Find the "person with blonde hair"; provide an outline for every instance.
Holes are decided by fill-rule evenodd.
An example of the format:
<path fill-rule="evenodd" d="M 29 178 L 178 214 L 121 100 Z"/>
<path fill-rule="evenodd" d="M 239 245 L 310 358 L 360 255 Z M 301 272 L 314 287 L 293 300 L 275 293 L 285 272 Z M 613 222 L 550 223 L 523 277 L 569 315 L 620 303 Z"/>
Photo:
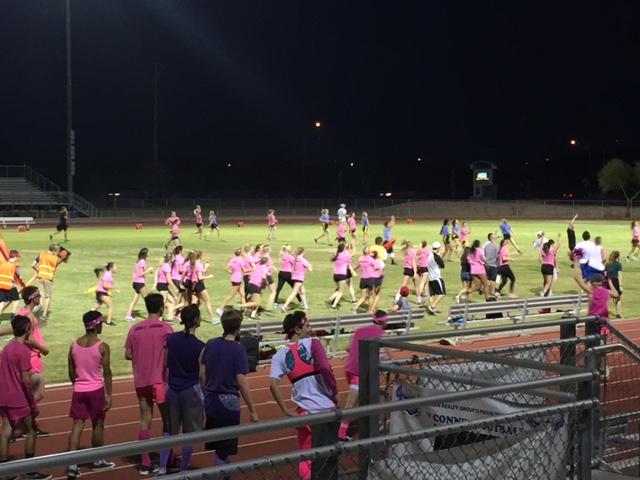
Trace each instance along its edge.
<path fill-rule="evenodd" d="M 304 286 L 305 274 L 306 271 L 312 272 L 312 266 L 310 262 L 304 258 L 304 247 L 297 247 L 291 277 L 293 284 L 293 289 L 282 308 L 282 309 L 286 314 L 288 311 L 288 306 L 294 298 L 299 294 L 300 295 L 305 311 L 309 308 L 307 303 L 306 294 Z"/>

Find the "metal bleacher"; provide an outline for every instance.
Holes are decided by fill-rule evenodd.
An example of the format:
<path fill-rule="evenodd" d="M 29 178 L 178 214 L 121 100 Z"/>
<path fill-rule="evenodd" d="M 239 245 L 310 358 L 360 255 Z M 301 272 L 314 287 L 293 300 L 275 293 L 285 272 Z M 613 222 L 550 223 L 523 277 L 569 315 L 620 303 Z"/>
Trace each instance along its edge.
<path fill-rule="evenodd" d="M 25 165 L 0 165 L 0 208 L 2 215 L 19 213 L 56 211 L 63 205 L 69 206 L 81 214 L 87 216 L 93 216 L 97 214 L 97 210 L 90 202 L 74 193 L 71 203 L 67 192 L 61 190 L 59 186 L 42 175 Z"/>

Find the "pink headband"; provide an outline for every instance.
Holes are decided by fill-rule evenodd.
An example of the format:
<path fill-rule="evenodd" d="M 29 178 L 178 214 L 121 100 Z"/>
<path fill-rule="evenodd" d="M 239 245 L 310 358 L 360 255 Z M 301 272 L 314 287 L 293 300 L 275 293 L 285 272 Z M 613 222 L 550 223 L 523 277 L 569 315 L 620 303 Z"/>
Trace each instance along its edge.
<path fill-rule="evenodd" d="M 102 315 L 90 322 L 86 323 L 85 324 L 85 329 L 89 330 L 94 329 L 100 324 L 104 321 L 103 320 L 104 317 Z"/>

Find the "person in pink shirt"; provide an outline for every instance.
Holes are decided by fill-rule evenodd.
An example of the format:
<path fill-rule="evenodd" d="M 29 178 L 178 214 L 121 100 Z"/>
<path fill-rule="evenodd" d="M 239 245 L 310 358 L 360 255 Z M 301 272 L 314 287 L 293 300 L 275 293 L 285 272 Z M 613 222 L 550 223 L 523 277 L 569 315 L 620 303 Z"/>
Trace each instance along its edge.
<path fill-rule="evenodd" d="M 73 421 L 72 427 L 69 437 L 69 451 L 79 450 L 81 436 L 86 420 L 92 420 L 92 447 L 100 447 L 104 445 L 103 437 L 105 414 L 111 408 L 112 396 L 112 376 L 110 362 L 110 349 L 108 344 L 100 340 L 99 336 L 102 332 L 103 315 L 96 311 L 90 311 L 84 314 L 83 319 L 85 334 L 77 339 L 71 344 L 68 355 L 68 366 L 69 378 L 73 386 L 73 391 L 69 415 Z M 91 470 L 96 471 L 108 470 L 115 467 L 115 463 L 101 459 L 97 459 L 91 465 Z M 67 466 L 67 479 L 78 478 L 81 473 L 79 467 L 75 464 Z"/>
<path fill-rule="evenodd" d="M 401 242 L 401 250 L 404 254 L 403 265 L 403 280 L 395 297 L 396 302 L 400 299 L 400 291 L 403 287 L 408 286 L 410 280 L 412 281 L 416 290 L 418 286 L 416 282 L 419 278 L 417 262 L 417 257 L 418 251 L 413 246 L 412 242 L 405 240 Z"/>
<path fill-rule="evenodd" d="M 274 239 L 276 234 L 277 226 L 278 221 L 275 215 L 275 210 L 271 209 L 267 213 L 268 232 L 267 239 L 270 241 Z"/>
<path fill-rule="evenodd" d="M 294 285 L 293 281 L 291 277 L 295 258 L 292 254 L 293 251 L 291 245 L 286 244 L 281 247 L 280 254 L 280 264 L 278 274 L 278 282 L 276 290 L 274 307 L 279 303 L 279 296 L 281 291 L 285 284 L 288 284 L 292 289 Z M 301 298 L 299 294 L 297 297 L 299 302 L 301 302 Z"/>
<path fill-rule="evenodd" d="M 506 285 L 510 280 L 509 293 L 510 298 L 514 296 L 514 287 L 516 279 L 514 274 L 510 266 L 512 260 L 508 246 L 509 242 L 508 240 L 503 238 L 500 243 L 500 247 L 498 257 L 498 268 L 497 272 L 501 279 L 500 286 L 496 289 L 497 294 L 502 294 L 502 290 Z"/>
<path fill-rule="evenodd" d="M 272 311 L 275 302 L 276 296 L 276 286 L 273 277 L 276 270 L 273 259 L 271 255 L 271 247 L 268 245 L 264 245 L 261 250 L 261 256 L 267 258 L 266 286 L 269 290 L 269 296 L 267 301 L 268 309 Z"/>
<path fill-rule="evenodd" d="M 150 438 L 150 431 L 153 414 L 153 407 L 154 401 L 158 406 L 162 419 L 162 430 L 164 435 L 169 435 L 169 428 L 168 407 L 166 400 L 165 382 L 167 377 L 166 373 L 165 358 L 166 339 L 173 331 L 172 327 L 162 321 L 164 298 L 159 294 L 150 294 L 145 299 L 145 303 L 148 314 L 148 318 L 132 326 L 129 331 L 125 344 L 125 358 L 132 362 L 134 382 L 140 410 L 140 430 L 138 440 L 146 440 Z M 140 467 L 140 474 L 145 476 L 158 471 L 158 467 L 152 465 L 149 454 L 145 452 L 142 456 L 142 463 Z"/>
<path fill-rule="evenodd" d="M 195 218 L 195 222 L 197 230 L 194 234 L 199 236 L 199 237 L 202 241 L 203 235 L 203 222 L 202 211 L 200 205 L 197 205 L 193 212 Z"/>
<path fill-rule="evenodd" d="M 292 291 L 282 307 L 282 309 L 285 313 L 288 312 L 288 306 L 295 297 L 299 294 L 302 300 L 303 306 L 305 310 L 308 309 L 308 305 L 306 297 L 304 285 L 305 271 L 312 272 L 312 265 L 304 257 L 304 247 L 297 247 L 295 258 L 293 265 L 291 278 L 294 284 Z"/>
<path fill-rule="evenodd" d="M 472 280 L 472 284 L 477 279 L 480 283 L 485 300 L 489 297 L 490 287 L 486 273 L 484 252 L 479 240 L 475 239 L 472 244 L 470 251 L 467 257 L 467 261 L 470 267 L 470 272 Z"/>
<path fill-rule="evenodd" d="M 200 250 L 190 251 L 187 261 L 185 264 L 185 280 L 183 282 L 191 293 L 191 303 L 203 303 L 207 310 L 210 320 L 214 325 L 220 322 L 214 315 L 209 296 L 205 285 L 204 280 L 212 277 L 209 275 L 205 275 L 208 269 L 209 265 L 202 262 L 202 253 Z"/>
<path fill-rule="evenodd" d="M 242 307 L 251 310 L 251 318 L 256 318 L 262 302 L 262 291 L 266 284 L 269 266 L 268 265 L 268 257 L 261 257 L 259 261 L 255 264 L 253 269 L 250 273 L 247 293 L 249 296 L 249 300 L 242 303 Z"/>
<path fill-rule="evenodd" d="M 470 231 L 467 225 L 466 226 L 466 222 L 462 222 L 461 224 L 459 237 L 460 239 L 460 244 L 463 249 L 466 245 L 467 247 Z"/>
<path fill-rule="evenodd" d="M 138 254 L 138 260 L 134 268 L 132 288 L 134 289 L 134 296 L 126 315 L 126 321 L 131 322 L 135 321 L 133 315 L 133 310 L 139 300 L 145 297 L 147 293 L 145 276 L 148 274 L 153 272 L 153 268 L 147 266 L 147 259 L 149 251 L 148 248 L 142 248 Z"/>
<path fill-rule="evenodd" d="M 179 227 L 181 223 L 181 219 L 177 216 L 175 211 L 172 211 L 170 217 L 167 218 L 164 223 L 170 227 L 170 236 L 169 240 L 165 245 L 165 249 L 168 249 L 173 243 L 174 247 L 180 243 L 179 237 L 180 231 Z"/>
<path fill-rule="evenodd" d="M 346 240 L 347 225 L 345 219 L 343 219 L 338 222 L 336 233 L 337 236 L 336 239 L 339 242 L 345 242 Z"/>
<path fill-rule="evenodd" d="M 166 253 L 163 258 L 163 262 L 156 271 L 155 284 L 155 290 L 162 295 L 165 300 L 165 310 L 167 313 L 167 318 L 171 321 L 174 316 L 174 309 L 176 304 L 176 300 L 169 289 L 169 286 L 172 276 L 173 253 Z"/>
<path fill-rule="evenodd" d="M 376 286 L 376 277 L 378 279 L 383 266 L 376 259 L 377 251 L 372 254 L 369 247 L 365 246 L 363 249 L 363 254 L 358 260 L 358 265 L 354 268 L 355 270 L 360 269 L 360 286 L 361 294 L 360 298 L 354 306 L 354 311 L 357 311 L 366 300 L 369 299 L 369 305 L 373 304 L 374 300 L 374 293 Z"/>
<path fill-rule="evenodd" d="M 185 259 L 182 254 L 183 248 L 180 244 L 173 249 L 173 261 L 171 265 L 171 279 L 176 291 L 174 295 L 175 301 L 174 312 L 187 305 L 187 303 L 185 296 L 185 289 L 182 283 Z"/>
<path fill-rule="evenodd" d="M 333 272 L 333 279 L 336 284 L 336 289 L 329 299 L 330 307 L 332 309 L 337 309 L 339 303 L 348 287 L 348 282 L 349 278 L 356 276 L 351 265 L 352 259 L 352 255 L 345 242 L 339 242 L 336 253 L 332 259 L 334 263 Z"/>
<path fill-rule="evenodd" d="M 539 254 L 541 265 L 541 273 L 543 277 L 543 288 L 540 296 L 549 296 L 554 280 L 554 272 L 556 265 L 556 259 L 558 250 L 560 247 L 561 235 L 558 235 L 558 239 L 557 243 L 551 239 L 543 244 Z"/>
<path fill-rule="evenodd" d="M 600 316 L 601 322 L 600 334 L 604 336 L 609 335 L 609 330 L 606 326 L 605 322 L 609 321 L 609 302 L 611 298 L 619 298 L 619 293 L 615 288 L 610 279 L 607 280 L 602 274 L 597 273 L 592 275 L 588 283 L 582 277 L 582 273 L 579 266 L 579 258 L 575 258 L 572 254 L 572 264 L 574 279 L 579 287 L 589 295 L 588 315 Z"/>
<path fill-rule="evenodd" d="M 111 291 L 115 289 L 115 283 L 113 274 L 117 272 L 117 268 L 114 262 L 109 262 L 103 267 L 99 267 L 93 270 L 98 278 L 98 283 L 96 287 L 96 304 L 93 309 L 97 311 L 102 305 L 107 305 L 107 319 L 105 324 L 109 326 L 115 326 L 115 322 L 112 321 L 113 309 L 113 303 L 111 295 Z"/>
<path fill-rule="evenodd" d="M 637 221 L 631 221 L 631 236 L 632 234 L 631 243 L 631 248 L 629 252 L 626 257 L 627 262 L 631 259 L 638 261 L 638 256 L 640 253 L 640 228 Z"/>
<path fill-rule="evenodd" d="M 428 284 L 428 262 L 431 251 L 426 240 L 421 241 L 421 246 L 416 253 L 416 263 L 418 279 L 418 285 L 416 290 L 417 302 L 421 304 L 423 301 L 423 294 Z"/>
<path fill-rule="evenodd" d="M 31 321 L 27 316 L 15 315 L 11 322 L 14 338 L 0 351 L 0 416 L 2 423 L 2 429 L 0 433 L 0 463 L 9 461 L 9 444 L 15 429 L 19 427 L 25 432 L 24 452 L 26 460 L 35 456 L 36 434 L 35 418 L 40 414 L 32 392 L 30 351 L 26 344 L 31 332 Z M 52 476 L 34 472 L 21 476 L 25 480 L 50 480 Z"/>
<path fill-rule="evenodd" d="M 217 315 L 222 315 L 224 309 L 238 294 L 242 300 L 243 296 L 242 290 L 243 288 L 243 265 L 244 261 L 242 257 L 242 248 L 237 248 L 234 252 L 234 256 L 228 263 L 226 269 L 230 275 L 231 289 L 228 295 L 223 300 L 220 306 L 217 310 Z"/>
<path fill-rule="evenodd" d="M 359 376 L 360 372 L 359 363 L 359 346 L 361 340 L 380 338 L 384 336 L 385 332 L 384 328 L 387 322 L 387 315 L 385 311 L 377 310 L 372 317 L 372 325 L 365 326 L 357 328 L 352 335 L 348 349 L 348 355 L 344 364 L 344 368 L 347 382 L 349 386 L 349 391 L 344 408 L 346 409 L 354 407 L 358 404 L 359 390 Z M 343 441 L 351 439 L 347 435 L 350 424 L 350 420 L 342 420 L 338 432 L 338 438 Z"/>
<path fill-rule="evenodd" d="M 254 251 L 253 246 L 249 244 L 245 244 L 243 247 L 242 259 L 243 279 L 243 283 L 241 291 L 242 295 L 242 298 L 246 300 L 249 280 L 249 275 L 253 268 L 255 262 L 254 255 Z"/>
<path fill-rule="evenodd" d="M 351 244 L 354 248 L 356 246 L 357 238 L 357 223 L 356 216 L 355 212 L 351 212 L 347 219 L 347 222 L 350 234 Z"/>

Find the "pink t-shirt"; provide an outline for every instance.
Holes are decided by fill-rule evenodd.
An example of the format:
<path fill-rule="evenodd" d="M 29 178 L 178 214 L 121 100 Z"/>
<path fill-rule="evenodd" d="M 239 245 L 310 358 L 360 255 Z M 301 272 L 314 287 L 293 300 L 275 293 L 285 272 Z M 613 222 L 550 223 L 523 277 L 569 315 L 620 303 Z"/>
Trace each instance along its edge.
<path fill-rule="evenodd" d="M 372 338 L 380 338 L 384 336 L 385 332 L 380 325 L 373 324 L 372 325 L 361 327 L 355 330 L 349 346 L 348 356 L 345 362 L 344 370 L 352 375 L 358 376 L 360 372 L 359 369 L 359 344 L 360 340 Z"/>
<path fill-rule="evenodd" d="M 145 282 L 145 278 L 143 274 L 143 272 L 147 269 L 146 265 L 146 261 L 144 259 L 140 259 L 136 264 L 134 269 L 133 278 L 133 282 L 136 283 L 140 283 L 144 284 Z"/>
<path fill-rule="evenodd" d="M 249 279 L 249 283 L 250 283 L 256 286 L 261 287 L 263 282 L 264 277 L 267 275 L 268 266 L 265 264 L 256 264 L 253 269 L 250 273 Z"/>
<path fill-rule="evenodd" d="M 556 257 L 557 249 L 556 247 L 551 247 L 546 254 L 543 248 L 540 251 L 541 258 L 542 260 L 542 264 L 545 264 L 555 266 Z"/>
<path fill-rule="evenodd" d="M 297 281 L 304 281 L 305 275 L 305 270 L 309 269 L 310 264 L 301 254 L 295 258 L 293 267 L 292 276 L 292 280 Z"/>
<path fill-rule="evenodd" d="M 268 225 L 272 227 L 273 225 L 274 227 L 277 223 L 277 220 L 275 214 L 271 213 L 267 215 Z"/>
<path fill-rule="evenodd" d="M 417 255 L 417 266 L 423 268 L 427 268 L 428 266 L 428 261 L 430 254 L 430 249 L 426 246 L 419 249 L 420 251 L 420 255 Z"/>
<path fill-rule="evenodd" d="M 640 227 L 636 226 L 632 228 L 632 238 L 635 239 L 640 239 Z"/>
<path fill-rule="evenodd" d="M 203 222 L 202 214 L 201 213 L 197 213 L 195 216 L 195 220 L 196 224 L 202 224 Z"/>
<path fill-rule="evenodd" d="M 464 226 L 460 228 L 460 235 L 459 233 L 460 240 L 466 241 L 467 240 L 469 235 L 469 231 L 468 227 Z"/>
<path fill-rule="evenodd" d="M 182 281 L 191 281 L 192 275 L 192 266 L 190 262 L 185 261 L 183 265 L 182 272 Z"/>
<path fill-rule="evenodd" d="M 102 363 L 102 357 L 100 353 L 100 346 L 103 342 L 99 341 L 91 347 L 83 347 L 74 341 L 71 348 L 71 353 L 74 363 L 76 372 L 76 376 L 73 388 L 73 392 L 89 392 L 97 390 L 104 387 L 104 383 Z"/>
<path fill-rule="evenodd" d="M 152 385 L 165 383 L 166 378 L 166 370 L 164 364 L 164 357 L 166 341 L 167 336 L 174 332 L 169 324 L 156 319 L 146 319 L 130 328 L 125 344 L 125 349 L 131 350 L 134 380 L 135 387 L 139 388 Z"/>
<path fill-rule="evenodd" d="M 24 307 L 17 311 L 17 315 L 29 317 L 32 324 L 32 330 L 30 335 L 30 339 L 45 347 L 46 345 L 39 320 L 33 313 L 32 311 L 25 307 Z M 31 364 L 32 370 L 38 373 L 42 373 L 44 370 L 44 366 L 42 361 L 41 354 L 37 349 L 30 349 Z"/>
<path fill-rule="evenodd" d="M 174 261 L 172 267 L 172 279 L 179 281 L 182 279 L 183 268 L 185 261 L 184 257 L 179 254 L 174 257 Z"/>
<path fill-rule="evenodd" d="M 473 275 L 486 275 L 485 264 L 485 260 L 484 253 L 482 248 L 477 248 L 473 254 L 471 251 L 467 257 L 467 260 L 470 266 L 470 273 Z"/>
<path fill-rule="evenodd" d="M 177 216 L 170 216 L 165 220 L 165 224 L 168 225 L 173 225 L 175 224 L 180 225 L 181 221 L 179 217 Z"/>
<path fill-rule="evenodd" d="M 193 266 L 190 262 L 185 262 L 185 279 L 190 281 L 194 284 L 201 280 L 204 272 L 204 266 L 201 261 L 197 260 Z"/>
<path fill-rule="evenodd" d="M 507 264 L 510 262 L 507 260 L 509 257 L 509 252 L 507 247 L 505 244 L 500 250 L 498 256 L 499 266 L 502 266 Z"/>
<path fill-rule="evenodd" d="M 159 283 L 164 284 L 169 282 L 169 278 L 171 277 L 172 269 L 170 264 L 168 263 L 163 263 L 163 265 L 158 269 L 157 274 L 157 283 Z"/>
<path fill-rule="evenodd" d="M 337 227 L 337 236 L 340 238 L 345 238 L 346 232 L 346 226 L 344 222 L 340 222 Z"/>
<path fill-rule="evenodd" d="M 274 270 L 273 263 L 274 265 L 273 259 L 270 253 L 266 253 L 268 254 L 262 255 L 267 258 L 267 274 L 268 276 L 272 276 L 274 272 Z"/>
<path fill-rule="evenodd" d="M 180 234 L 180 230 L 179 225 L 178 223 L 174 223 L 171 227 L 171 233 L 173 237 L 178 237 Z"/>
<path fill-rule="evenodd" d="M 280 271 L 283 272 L 292 272 L 293 266 L 295 260 L 293 256 L 292 255 L 287 253 L 283 253 L 280 258 Z"/>
<path fill-rule="evenodd" d="M 242 282 L 243 275 L 242 264 L 243 266 L 243 261 L 242 257 L 238 256 L 234 256 L 229 262 L 227 266 L 231 271 L 231 279 L 230 277 L 231 282 L 237 283 Z"/>
<path fill-rule="evenodd" d="M 248 276 L 250 272 L 253 268 L 252 256 L 248 254 L 246 254 L 242 257 L 242 261 L 243 277 L 244 275 Z"/>
<path fill-rule="evenodd" d="M 416 258 L 417 254 L 417 253 L 416 249 L 412 248 L 407 248 L 406 252 L 404 257 L 403 268 L 412 269 L 414 268 L 414 262 Z"/>
<path fill-rule="evenodd" d="M 609 314 L 608 305 L 610 298 L 610 294 L 609 290 L 603 287 L 592 287 L 592 295 L 591 304 L 587 315 L 592 315 L 599 316 L 605 319 L 609 319 Z"/>
<path fill-rule="evenodd" d="M 97 292 L 106 293 L 112 288 L 113 284 L 113 276 L 111 271 L 105 271 L 103 275 L 99 278 L 98 283 L 96 290 Z"/>
<path fill-rule="evenodd" d="M 0 384 L 3 386 L 0 389 L 0 407 L 7 407 L 16 408 L 29 406 L 29 402 L 23 391 L 22 376 L 22 372 L 29 372 L 31 369 L 30 352 L 29 348 L 22 343 L 14 339 L 7 344 L 0 353 Z"/>
<path fill-rule="evenodd" d="M 341 251 L 343 252 L 338 253 L 336 257 L 333 270 L 333 274 L 338 275 L 346 275 L 347 273 L 348 267 L 351 263 L 352 259 L 352 254 L 346 251 Z"/>
<path fill-rule="evenodd" d="M 351 217 L 349 217 L 348 220 L 347 220 L 350 231 L 352 231 L 356 230 L 356 226 L 357 226 L 355 218 Z"/>
<path fill-rule="evenodd" d="M 359 266 L 361 270 L 361 279 L 375 278 L 379 277 L 379 273 L 376 277 L 376 271 L 380 272 L 379 271 L 380 267 L 379 263 L 369 255 L 363 255 L 358 259 Z"/>

